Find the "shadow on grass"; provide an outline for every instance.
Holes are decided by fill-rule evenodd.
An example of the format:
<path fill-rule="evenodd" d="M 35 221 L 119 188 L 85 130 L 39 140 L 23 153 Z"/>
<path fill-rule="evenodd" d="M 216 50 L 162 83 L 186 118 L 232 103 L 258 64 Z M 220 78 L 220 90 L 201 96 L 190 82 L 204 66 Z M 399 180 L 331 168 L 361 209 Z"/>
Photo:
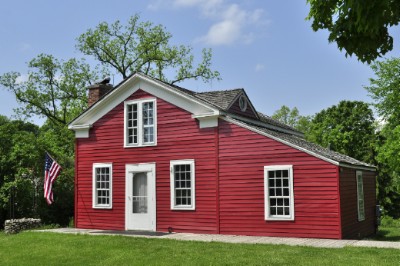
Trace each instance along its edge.
<path fill-rule="evenodd" d="M 400 241 L 400 229 L 396 228 L 398 230 L 393 230 L 390 228 L 387 228 L 383 229 L 379 229 L 377 234 L 373 237 L 373 240 L 382 241 Z"/>

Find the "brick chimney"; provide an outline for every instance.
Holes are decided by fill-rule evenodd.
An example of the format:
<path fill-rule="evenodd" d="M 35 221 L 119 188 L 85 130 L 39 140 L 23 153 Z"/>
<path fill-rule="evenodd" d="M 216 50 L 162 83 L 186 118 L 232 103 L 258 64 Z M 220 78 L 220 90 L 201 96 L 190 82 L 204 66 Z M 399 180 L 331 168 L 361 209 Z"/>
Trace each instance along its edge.
<path fill-rule="evenodd" d="M 89 86 L 88 89 L 88 105 L 89 107 L 95 103 L 96 102 L 113 88 L 113 87 L 110 83 L 109 85 L 110 79 L 109 77 L 101 81 Z"/>

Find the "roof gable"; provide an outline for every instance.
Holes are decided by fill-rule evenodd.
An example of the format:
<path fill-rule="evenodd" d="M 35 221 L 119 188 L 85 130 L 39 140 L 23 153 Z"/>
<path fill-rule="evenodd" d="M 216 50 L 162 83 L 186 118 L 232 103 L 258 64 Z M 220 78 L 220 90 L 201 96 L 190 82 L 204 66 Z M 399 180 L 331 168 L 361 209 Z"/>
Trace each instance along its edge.
<path fill-rule="evenodd" d="M 227 111 L 233 113 L 251 118 L 257 119 L 258 120 L 259 118 L 257 113 L 249 98 L 244 90 L 242 90 L 242 92 L 236 96 L 236 97 L 231 103 Z"/>
<path fill-rule="evenodd" d="M 183 92 L 175 87 L 147 76 L 139 73 L 135 73 L 118 85 L 111 91 L 85 111 L 70 123 L 68 128 L 82 133 L 81 137 L 87 137 L 89 128 L 98 120 L 135 92 L 140 89 L 177 106 L 193 114 L 194 117 L 203 117 L 209 115 L 219 115 L 219 110 L 188 94 Z"/>

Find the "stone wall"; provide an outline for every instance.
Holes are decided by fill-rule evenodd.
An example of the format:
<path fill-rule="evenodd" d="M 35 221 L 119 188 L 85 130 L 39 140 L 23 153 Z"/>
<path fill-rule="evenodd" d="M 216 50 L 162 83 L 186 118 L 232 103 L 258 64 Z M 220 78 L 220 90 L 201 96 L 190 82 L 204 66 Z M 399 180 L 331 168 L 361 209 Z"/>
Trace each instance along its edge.
<path fill-rule="evenodd" d="M 7 234 L 15 234 L 20 232 L 21 231 L 36 228 L 40 226 L 41 225 L 41 221 L 40 219 L 28 218 L 23 218 L 21 219 L 15 219 L 7 220 L 5 221 L 4 232 Z"/>

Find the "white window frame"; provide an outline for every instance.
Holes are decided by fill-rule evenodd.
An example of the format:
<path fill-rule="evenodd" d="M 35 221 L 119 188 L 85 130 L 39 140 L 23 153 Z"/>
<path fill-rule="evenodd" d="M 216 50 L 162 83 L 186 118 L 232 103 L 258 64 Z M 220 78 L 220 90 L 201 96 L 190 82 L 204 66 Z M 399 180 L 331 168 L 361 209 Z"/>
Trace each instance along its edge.
<path fill-rule="evenodd" d="M 112 187 L 113 181 L 112 183 L 113 177 L 113 170 L 112 163 L 95 163 L 93 164 L 92 173 L 92 197 L 93 195 L 92 202 L 92 207 L 96 209 L 111 209 L 112 207 L 112 202 L 113 196 L 112 198 L 113 185 Z M 97 198 L 96 177 L 96 169 L 98 168 L 109 168 L 109 204 L 98 204 L 97 202 Z"/>
<path fill-rule="evenodd" d="M 170 161 L 170 184 L 171 198 L 170 196 L 171 208 L 173 210 L 195 210 L 195 163 L 194 159 L 186 159 L 184 160 L 174 160 Z M 191 184 L 190 182 L 191 186 L 190 188 L 191 192 L 191 204 L 189 205 L 176 205 L 175 202 L 175 197 L 176 189 L 175 185 L 174 166 L 179 165 L 186 165 L 189 164 L 191 168 L 191 180 L 190 178 Z"/>
<path fill-rule="evenodd" d="M 264 166 L 264 186 L 265 200 L 264 204 L 265 210 L 265 220 L 278 221 L 292 221 L 295 219 L 294 202 L 293 176 L 293 165 L 273 165 L 271 166 Z M 289 215 L 271 215 L 270 210 L 270 203 L 269 205 L 270 199 L 268 173 L 271 171 L 276 171 L 279 170 L 288 170 L 289 178 L 289 183 L 288 181 L 289 189 Z"/>
<path fill-rule="evenodd" d="M 364 221 L 365 219 L 365 200 L 364 191 L 363 172 L 361 171 L 356 171 L 356 176 L 357 196 L 357 203 L 358 217 L 358 221 Z"/>
<path fill-rule="evenodd" d="M 155 98 L 146 98 L 142 99 L 125 101 L 124 104 L 124 148 L 135 147 L 156 146 L 157 144 L 157 102 Z M 153 115 L 154 129 L 153 134 L 154 134 L 153 138 L 153 142 L 144 143 L 144 135 L 143 137 L 144 132 L 143 127 L 144 129 L 143 120 L 143 103 L 153 102 Z M 133 104 L 137 104 L 138 116 L 137 118 L 138 122 L 137 126 L 138 128 L 138 139 L 137 143 L 128 143 L 128 106 Z"/>

